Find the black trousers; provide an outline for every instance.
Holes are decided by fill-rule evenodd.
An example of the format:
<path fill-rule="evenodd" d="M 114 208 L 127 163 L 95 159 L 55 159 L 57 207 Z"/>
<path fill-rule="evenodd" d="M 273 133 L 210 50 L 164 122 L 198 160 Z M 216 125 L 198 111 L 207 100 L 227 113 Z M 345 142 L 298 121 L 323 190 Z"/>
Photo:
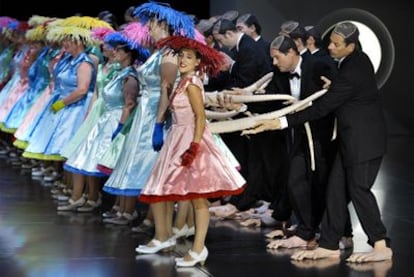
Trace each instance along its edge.
<path fill-rule="evenodd" d="M 388 244 L 389 240 L 386 236 L 386 229 L 382 222 L 378 205 L 375 197 L 371 190 L 381 165 L 382 157 L 360 163 L 347 167 L 344 166 L 341 154 L 339 151 L 335 159 L 328 183 L 327 194 L 326 210 L 322 220 L 321 229 L 321 238 L 319 242 L 320 247 L 333 250 L 339 249 L 339 241 L 344 232 L 347 220 L 348 204 L 350 199 L 354 207 L 362 227 L 368 238 L 368 243 L 373 246 L 374 242 L 384 239 Z"/>
<path fill-rule="evenodd" d="M 287 179 L 288 157 L 285 134 L 283 131 L 269 131 L 254 135 L 250 137 L 240 137 L 239 133 L 235 134 L 225 134 L 222 138 L 231 149 L 241 165 L 241 173 L 247 182 L 246 188 L 240 195 L 232 196 L 229 202 L 237 207 L 239 211 L 244 211 L 253 207 L 258 200 L 264 200 L 270 202 L 279 195 Z"/>

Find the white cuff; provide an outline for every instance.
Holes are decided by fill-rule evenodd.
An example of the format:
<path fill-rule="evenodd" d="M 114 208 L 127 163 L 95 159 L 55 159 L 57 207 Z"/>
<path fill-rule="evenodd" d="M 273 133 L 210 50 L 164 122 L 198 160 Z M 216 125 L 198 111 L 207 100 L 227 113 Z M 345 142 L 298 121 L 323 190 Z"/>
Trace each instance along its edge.
<path fill-rule="evenodd" d="M 280 122 L 280 125 L 281 129 L 284 129 L 288 127 L 288 124 L 286 116 L 281 117 L 279 118 Z"/>

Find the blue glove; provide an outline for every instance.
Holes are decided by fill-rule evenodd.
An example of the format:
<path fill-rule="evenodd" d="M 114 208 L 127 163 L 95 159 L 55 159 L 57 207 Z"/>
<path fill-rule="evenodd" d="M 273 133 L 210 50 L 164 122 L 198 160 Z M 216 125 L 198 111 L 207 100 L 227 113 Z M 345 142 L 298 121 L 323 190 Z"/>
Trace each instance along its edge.
<path fill-rule="evenodd" d="M 121 123 L 118 123 L 118 125 L 114 132 L 113 133 L 111 139 L 112 140 L 116 137 L 123 127 L 125 125 Z"/>
<path fill-rule="evenodd" d="M 155 151 L 159 151 L 162 148 L 163 144 L 163 123 L 158 123 L 158 121 L 155 125 L 154 131 L 152 137 L 152 144 L 153 148 Z"/>

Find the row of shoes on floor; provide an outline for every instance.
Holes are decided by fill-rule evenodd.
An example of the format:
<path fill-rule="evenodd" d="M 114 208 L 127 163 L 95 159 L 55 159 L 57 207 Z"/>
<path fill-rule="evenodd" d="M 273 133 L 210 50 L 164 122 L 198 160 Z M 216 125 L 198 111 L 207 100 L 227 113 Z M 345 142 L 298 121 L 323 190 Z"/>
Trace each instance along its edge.
<path fill-rule="evenodd" d="M 66 211 L 87 212 L 92 212 L 96 209 L 101 206 L 102 202 L 101 194 L 96 201 L 88 199 L 86 194 L 84 194 L 77 200 L 73 200 L 71 197 L 66 203 L 58 202 L 57 211 Z"/>
<path fill-rule="evenodd" d="M 107 211 L 102 214 L 102 218 L 103 223 L 109 224 L 120 225 L 128 225 L 139 217 L 138 213 L 135 209 L 132 213 L 122 212 L 120 211 L 120 207 L 116 205 L 114 205 L 111 210 Z"/>
<path fill-rule="evenodd" d="M 35 179 L 41 179 L 46 182 L 52 182 L 58 180 L 62 177 L 60 173 L 57 172 L 55 168 L 51 166 L 46 168 L 41 165 L 35 161 L 31 161 L 32 166 L 32 178 Z M 27 166 L 29 166 L 28 163 Z"/>

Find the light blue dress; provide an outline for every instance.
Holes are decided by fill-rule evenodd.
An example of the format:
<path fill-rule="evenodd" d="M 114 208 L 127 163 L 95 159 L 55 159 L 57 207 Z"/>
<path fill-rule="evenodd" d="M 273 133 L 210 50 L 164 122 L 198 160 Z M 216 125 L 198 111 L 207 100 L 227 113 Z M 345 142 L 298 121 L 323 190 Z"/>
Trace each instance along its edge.
<path fill-rule="evenodd" d="M 152 147 L 152 135 L 156 119 L 158 104 L 160 97 L 160 69 L 162 56 L 161 52 L 157 51 L 142 65 L 138 68 L 138 79 L 140 83 L 140 98 L 134 116 L 131 128 L 129 132 L 115 167 L 111 175 L 104 185 L 103 190 L 112 194 L 126 196 L 138 196 L 141 190 L 145 185 L 150 174 L 158 154 Z"/>
<path fill-rule="evenodd" d="M 101 96 L 104 86 L 116 76 L 121 69 L 119 63 L 112 63 L 107 65 L 107 70 L 104 70 L 104 65 L 100 64 L 99 63 L 98 67 L 95 90 L 96 98 L 92 104 L 92 106 L 88 112 L 87 116 L 73 137 L 66 146 L 62 149 L 61 154 L 64 157 L 70 157 L 79 145 L 86 139 L 90 132 L 93 127 L 94 127 L 105 110 L 105 105 L 104 100 Z"/>
<path fill-rule="evenodd" d="M 14 72 L 13 73 L 12 77 L 8 80 L 6 84 L 0 91 L 0 107 L 8 97 L 13 88 L 18 85 L 21 79 L 20 70 L 20 64 L 29 48 L 27 45 L 20 50 L 15 53 L 11 61 L 11 65 L 10 63 L 7 68 L 5 68 L 3 72 L 0 72 L 0 74 L 4 74 L 9 72 L 10 70 Z M 6 51 L 11 51 L 7 47 Z"/>
<path fill-rule="evenodd" d="M 119 123 L 124 105 L 124 98 L 122 86 L 126 77 L 131 76 L 137 79 L 137 74 L 135 68 L 131 66 L 125 68 L 108 83 L 104 88 L 100 97 L 104 100 L 104 110 L 97 122 L 91 129 L 87 137 L 83 140 L 72 154 L 68 158 L 63 168 L 68 171 L 84 175 L 93 176 L 107 176 L 97 170 L 97 165 L 99 160 L 110 146 L 112 139 L 112 135 Z"/>
<path fill-rule="evenodd" d="M 71 94 L 76 87 L 78 78 L 77 73 L 79 65 L 83 62 L 89 63 L 94 68 L 94 64 L 85 52 L 83 52 L 76 57 L 72 57 L 69 62 L 62 67 L 56 77 L 54 90 L 51 98 L 47 104 L 37 123 L 29 140 L 29 144 L 22 156 L 28 158 L 51 160 L 64 160 L 60 155 L 62 149 L 74 135 L 77 130 L 85 118 L 88 107 L 94 90 L 95 82 L 95 77 L 96 71 L 93 69 L 90 83 L 87 94 L 81 99 L 76 102 L 66 106 L 55 114 L 50 107 L 56 101 L 64 98 Z"/>
<path fill-rule="evenodd" d="M 46 109 L 51 109 L 48 105 L 50 98 L 45 105 L 40 109 L 38 113 L 33 119 L 29 126 L 25 129 L 23 133 L 22 133 L 16 138 L 20 141 L 25 142 L 25 144 L 29 141 L 34 132 L 35 127 L 38 125 L 39 121 Z M 57 77 L 62 70 L 66 68 L 66 66 L 71 60 L 71 55 L 67 53 L 63 53 L 62 56 L 56 64 L 53 70 L 53 74 L 52 78 L 54 83 L 59 82 L 59 80 Z M 46 87 L 41 94 L 40 98 L 45 93 L 51 94 L 55 93 L 59 93 L 57 90 L 51 91 Z M 50 85 L 51 80 L 50 79 L 48 85 Z"/>
<path fill-rule="evenodd" d="M 7 76 L 9 75 L 10 70 L 13 70 L 13 55 L 14 51 L 12 45 L 10 45 L 0 51 L 0 86 L 5 84 L 3 83 L 8 81 L 7 80 Z"/>
<path fill-rule="evenodd" d="M 22 96 L 14 105 L 6 117 L 3 123 L 5 128 L 10 129 L 17 129 L 22 121 L 23 121 L 24 117 L 31 107 L 41 94 L 49 83 L 50 79 L 50 74 L 48 68 L 49 62 L 59 53 L 59 49 L 51 49 L 48 47 L 44 47 L 40 53 L 33 64 L 29 67 L 28 74 L 29 86 Z"/>

